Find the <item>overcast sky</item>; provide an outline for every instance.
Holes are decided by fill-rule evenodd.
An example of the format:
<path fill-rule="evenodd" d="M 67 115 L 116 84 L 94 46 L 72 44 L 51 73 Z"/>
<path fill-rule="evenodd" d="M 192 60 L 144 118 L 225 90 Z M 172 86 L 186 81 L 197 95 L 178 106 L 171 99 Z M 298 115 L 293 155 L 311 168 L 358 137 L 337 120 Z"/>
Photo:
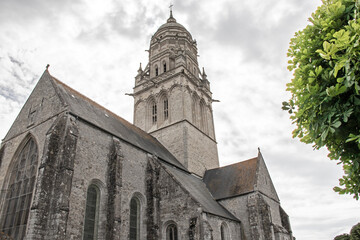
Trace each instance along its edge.
<path fill-rule="evenodd" d="M 292 73 L 287 71 L 287 51 L 290 38 L 309 23 L 307 19 L 322 1 L 318 0 L 181 0 L 173 1 L 174 18 L 189 30 L 198 43 L 200 67 L 205 67 L 214 97 L 222 102 L 213 104 L 215 127 L 221 166 L 255 157 L 260 147 L 284 209 L 289 214 L 294 234 L 299 240 L 329 240 L 341 233 L 348 233 L 351 227 L 359 221 L 360 212 L 359 203 L 350 196 L 340 196 L 332 190 L 342 175 L 341 166 L 328 159 L 326 150 L 313 152 L 311 145 L 306 145 L 291 137 L 293 127 L 287 113 L 281 110 L 281 102 L 289 99 L 289 94 L 285 92 L 287 82 L 291 81 Z M 140 62 L 145 66 L 148 59 L 147 51 L 151 36 L 161 24 L 165 23 L 169 15 L 169 1 L 113 0 L 0 0 L 0 136 L 3 138 L 47 65 L 52 75 L 132 123 L 133 99 L 125 94 L 131 92 Z"/>

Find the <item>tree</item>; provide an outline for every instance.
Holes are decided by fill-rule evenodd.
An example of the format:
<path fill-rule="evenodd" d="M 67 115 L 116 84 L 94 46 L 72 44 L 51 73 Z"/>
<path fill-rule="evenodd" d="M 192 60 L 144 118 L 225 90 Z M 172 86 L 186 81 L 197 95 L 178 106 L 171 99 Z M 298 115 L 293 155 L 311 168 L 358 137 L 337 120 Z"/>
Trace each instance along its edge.
<path fill-rule="evenodd" d="M 292 120 L 296 127 L 293 133 L 293 137 L 298 137 L 303 143 L 312 143 L 315 150 L 325 146 L 329 151 L 328 157 L 333 160 L 339 160 L 339 164 L 343 165 L 344 175 L 339 181 L 340 187 L 334 187 L 335 191 L 341 194 L 352 194 L 355 199 L 359 200 L 360 184 L 360 84 L 360 46 L 359 42 L 360 34 L 359 5 L 358 0 L 322 0 L 323 4 L 309 18 L 310 24 L 300 31 L 291 39 L 288 51 L 289 61 L 288 69 L 294 73 L 293 78 L 287 85 L 287 91 L 291 92 L 291 97 L 288 102 L 283 102 L 283 109 L 288 111 Z"/>
<path fill-rule="evenodd" d="M 359 223 L 355 225 L 354 225 L 351 230 L 350 233 L 350 240 L 360 240 L 360 223 Z"/>
<path fill-rule="evenodd" d="M 342 234 L 337 236 L 333 239 L 336 240 L 350 240 L 350 235 L 348 234 Z"/>

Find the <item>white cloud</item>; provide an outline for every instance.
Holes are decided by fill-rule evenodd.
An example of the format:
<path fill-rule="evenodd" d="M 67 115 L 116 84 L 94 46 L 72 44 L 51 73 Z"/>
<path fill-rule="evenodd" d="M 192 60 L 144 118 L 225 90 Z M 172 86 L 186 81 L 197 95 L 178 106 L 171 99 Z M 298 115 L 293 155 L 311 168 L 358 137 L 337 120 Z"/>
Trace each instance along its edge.
<path fill-rule="evenodd" d="M 290 97 L 285 91 L 285 84 L 291 80 L 291 74 L 286 69 L 288 42 L 295 32 L 308 24 L 307 19 L 321 1 L 304 0 L 252 1 L 217 0 L 205 1 L 174 1 L 174 17 L 189 30 L 198 42 L 200 67 L 204 66 L 211 84 L 214 99 L 220 99 L 221 103 L 214 103 L 215 128 L 222 165 L 257 156 L 257 147 L 260 147 L 276 187 L 284 208 L 290 216 L 294 233 L 297 239 L 320 240 L 331 239 L 336 235 L 350 230 L 360 213 L 357 203 L 349 196 L 340 196 L 332 191 L 342 173 L 341 167 L 326 158 L 326 151 L 313 151 L 311 147 L 291 138 L 292 127 L 287 113 L 281 110 L 281 102 Z M 92 0 L 76 1 L 14 1 L 6 0 L 0 2 L 0 26 L 3 33 L 0 37 L 0 136 L 4 137 L 19 110 L 49 62 L 52 75 L 128 120 L 132 121 L 132 99 L 124 94 L 132 91 L 135 75 L 140 63 L 147 64 L 148 57 L 145 51 L 149 46 L 150 37 L 167 18 L 169 2 L 131 1 Z"/>

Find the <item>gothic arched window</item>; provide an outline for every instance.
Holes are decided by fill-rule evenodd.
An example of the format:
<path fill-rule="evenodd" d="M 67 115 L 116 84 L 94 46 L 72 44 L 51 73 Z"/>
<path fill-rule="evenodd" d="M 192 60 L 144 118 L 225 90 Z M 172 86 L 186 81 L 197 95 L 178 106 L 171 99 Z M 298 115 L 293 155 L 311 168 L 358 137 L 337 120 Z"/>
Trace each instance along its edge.
<path fill-rule="evenodd" d="M 84 224 L 83 240 L 93 240 L 97 239 L 97 229 L 99 214 L 99 210 L 100 192 L 99 188 L 96 185 L 92 184 L 88 187 L 86 201 L 85 219 Z"/>
<path fill-rule="evenodd" d="M 168 107 L 168 100 L 166 97 L 163 101 L 163 105 L 164 109 L 163 107 L 164 113 L 164 120 L 167 120 L 169 116 Z"/>
<path fill-rule="evenodd" d="M 151 106 L 152 118 L 152 122 L 154 125 L 157 121 L 157 106 L 155 102 L 153 102 Z"/>
<path fill-rule="evenodd" d="M 2 213 L 0 227 L 1 231 L 9 235 L 15 239 L 23 239 L 25 236 L 26 228 L 29 215 L 33 191 L 35 185 L 37 164 L 38 160 L 37 146 L 34 140 L 30 138 L 23 147 L 20 152 L 16 157 L 15 161 L 12 166 L 11 172 L 9 177 L 8 191 L 5 197 L 4 207 Z"/>
<path fill-rule="evenodd" d="M 155 76 L 158 76 L 159 74 L 159 70 L 157 64 L 155 67 Z"/>
<path fill-rule="evenodd" d="M 163 64 L 163 69 L 165 73 L 167 70 L 167 66 L 165 61 Z"/>
<path fill-rule="evenodd" d="M 178 239 L 177 232 L 177 228 L 175 224 L 171 224 L 167 227 L 166 232 L 166 240 L 176 240 Z"/>
<path fill-rule="evenodd" d="M 220 228 L 221 236 L 221 240 L 227 240 L 228 238 L 228 229 L 227 225 L 224 224 L 226 223 L 223 223 Z"/>
<path fill-rule="evenodd" d="M 138 198 L 134 197 L 133 197 L 130 202 L 130 240 L 139 240 L 140 238 L 140 202 Z"/>

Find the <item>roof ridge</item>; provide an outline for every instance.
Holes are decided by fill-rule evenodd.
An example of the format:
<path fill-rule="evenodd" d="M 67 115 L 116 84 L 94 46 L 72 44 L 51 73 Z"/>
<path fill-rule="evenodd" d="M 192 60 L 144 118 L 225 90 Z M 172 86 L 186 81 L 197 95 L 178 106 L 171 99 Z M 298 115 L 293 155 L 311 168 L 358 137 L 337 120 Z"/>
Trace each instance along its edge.
<path fill-rule="evenodd" d="M 253 161 L 258 159 L 258 157 L 254 157 L 243 161 L 238 162 L 223 166 L 217 168 L 209 169 L 206 171 L 210 171 L 212 170 L 224 168 L 229 167 L 236 165 L 240 165 L 249 161 Z"/>

